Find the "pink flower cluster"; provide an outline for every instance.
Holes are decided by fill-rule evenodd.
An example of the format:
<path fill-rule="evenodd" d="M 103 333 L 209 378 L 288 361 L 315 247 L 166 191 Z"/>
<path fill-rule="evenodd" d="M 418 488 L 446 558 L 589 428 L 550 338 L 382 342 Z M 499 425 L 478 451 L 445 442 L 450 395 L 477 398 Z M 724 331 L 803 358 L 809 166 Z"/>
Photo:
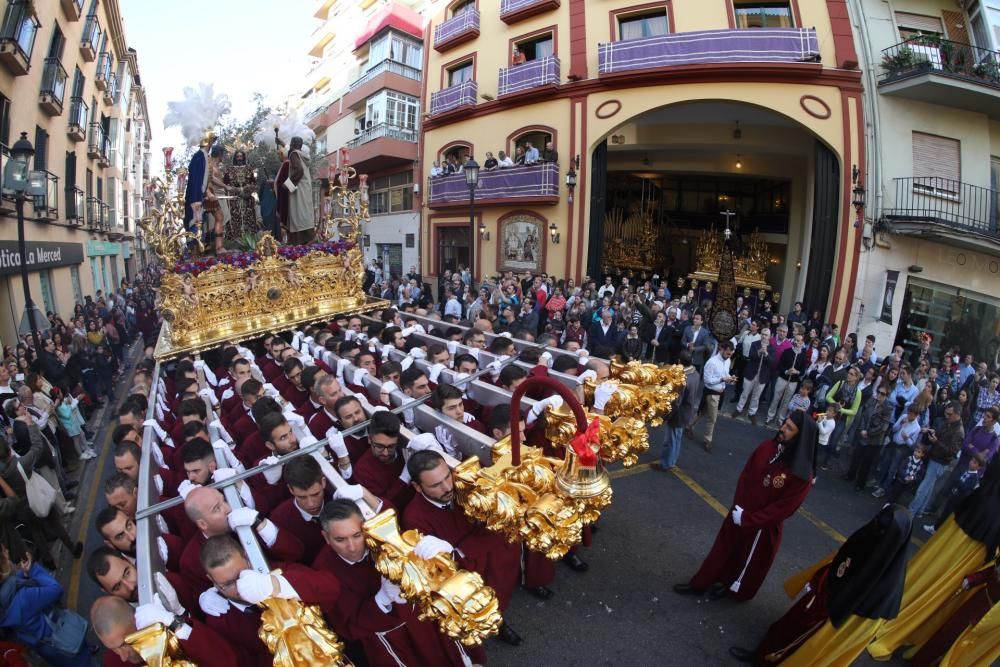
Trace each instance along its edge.
<path fill-rule="evenodd" d="M 249 267 L 259 260 L 259 255 L 255 252 L 234 252 L 215 257 L 206 257 L 178 262 L 173 269 L 175 274 L 191 274 L 196 277 L 201 273 L 219 265 L 224 265 L 244 269 Z M 354 242 L 340 241 L 328 241 L 309 245 L 286 246 L 279 247 L 278 253 L 282 258 L 292 261 L 296 261 L 314 252 L 337 256 L 355 246 Z"/>

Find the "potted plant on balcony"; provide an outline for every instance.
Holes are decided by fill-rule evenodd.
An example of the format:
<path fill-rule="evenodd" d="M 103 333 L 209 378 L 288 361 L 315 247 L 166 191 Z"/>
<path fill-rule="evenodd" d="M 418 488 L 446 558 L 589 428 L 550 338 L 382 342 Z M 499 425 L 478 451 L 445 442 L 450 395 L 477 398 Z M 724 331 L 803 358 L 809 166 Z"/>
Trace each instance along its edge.
<path fill-rule="evenodd" d="M 884 54 L 881 65 L 887 74 L 887 78 L 892 78 L 911 71 L 923 64 L 930 65 L 929 61 L 922 57 L 918 57 L 912 48 L 906 44 L 897 49 L 893 52 Z"/>
<path fill-rule="evenodd" d="M 1000 64 L 994 57 L 989 57 L 972 68 L 972 74 L 980 78 L 993 85 L 1000 85 Z"/>

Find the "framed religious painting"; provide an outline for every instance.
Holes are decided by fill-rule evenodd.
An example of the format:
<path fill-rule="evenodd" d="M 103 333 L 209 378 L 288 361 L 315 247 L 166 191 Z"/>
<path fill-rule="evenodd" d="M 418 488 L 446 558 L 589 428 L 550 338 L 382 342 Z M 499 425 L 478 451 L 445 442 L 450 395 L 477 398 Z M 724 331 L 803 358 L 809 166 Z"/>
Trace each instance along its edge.
<path fill-rule="evenodd" d="M 546 224 L 544 220 L 529 213 L 515 213 L 504 217 L 499 222 L 498 254 L 497 265 L 499 271 L 530 272 L 539 273 L 543 265 Z"/>

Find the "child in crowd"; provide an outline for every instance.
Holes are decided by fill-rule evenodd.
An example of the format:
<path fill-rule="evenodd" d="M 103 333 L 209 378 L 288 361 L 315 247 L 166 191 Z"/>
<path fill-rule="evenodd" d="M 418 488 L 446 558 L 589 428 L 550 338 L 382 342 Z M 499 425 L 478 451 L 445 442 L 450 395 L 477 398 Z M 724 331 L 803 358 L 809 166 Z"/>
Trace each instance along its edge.
<path fill-rule="evenodd" d="M 814 386 L 814 382 L 810 379 L 806 379 L 800 383 L 797 394 L 788 402 L 788 411 L 790 415 L 795 409 L 808 412 L 811 408 L 812 404 L 811 396 Z"/>
<path fill-rule="evenodd" d="M 927 446 L 921 443 L 916 445 L 911 455 L 900 462 L 889 488 L 885 495 L 885 503 L 895 503 L 905 491 L 915 491 L 919 486 L 926 472 L 926 456 Z"/>
<path fill-rule="evenodd" d="M 76 398 L 69 394 L 60 399 L 61 393 L 58 388 L 53 388 L 53 398 L 56 405 L 56 415 L 59 422 L 73 441 L 80 459 L 84 460 L 95 458 L 97 454 L 87 441 L 83 430 L 86 423 L 79 409 L 79 402 Z"/>
<path fill-rule="evenodd" d="M 840 405 L 836 402 L 830 402 L 827 407 L 825 412 L 817 416 L 818 438 L 818 443 L 821 449 L 821 470 L 828 470 L 828 462 L 831 455 L 831 448 L 829 443 L 831 435 L 836 427 L 837 422 L 840 412 Z"/>
<path fill-rule="evenodd" d="M 933 534 L 952 513 L 960 502 L 978 487 L 983 470 L 986 465 L 986 458 L 982 452 L 978 452 L 970 458 L 967 469 L 959 478 L 949 491 L 948 496 L 939 518 L 935 524 L 922 526 L 926 532 Z"/>

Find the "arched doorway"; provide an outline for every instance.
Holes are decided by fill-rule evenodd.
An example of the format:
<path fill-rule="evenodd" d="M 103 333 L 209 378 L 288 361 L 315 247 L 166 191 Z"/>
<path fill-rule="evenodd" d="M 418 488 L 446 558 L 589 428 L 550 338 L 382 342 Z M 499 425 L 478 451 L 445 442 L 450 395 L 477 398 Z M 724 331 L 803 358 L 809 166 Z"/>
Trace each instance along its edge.
<path fill-rule="evenodd" d="M 756 304 L 771 301 L 776 310 L 787 311 L 796 299 L 827 315 L 835 264 L 842 197 L 842 170 L 840 156 L 813 131 L 788 116 L 766 107 L 734 101 L 703 100 L 673 104 L 645 111 L 614 127 L 591 152 L 591 194 L 586 268 L 591 277 L 617 271 L 669 275 L 672 286 L 683 284 L 684 292 L 692 287 L 691 275 L 710 282 L 713 246 L 705 241 L 713 228 L 720 234 L 727 221 L 735 232 L 747 267 L 756 266 L 755 280 L 748 280 Z"/>

